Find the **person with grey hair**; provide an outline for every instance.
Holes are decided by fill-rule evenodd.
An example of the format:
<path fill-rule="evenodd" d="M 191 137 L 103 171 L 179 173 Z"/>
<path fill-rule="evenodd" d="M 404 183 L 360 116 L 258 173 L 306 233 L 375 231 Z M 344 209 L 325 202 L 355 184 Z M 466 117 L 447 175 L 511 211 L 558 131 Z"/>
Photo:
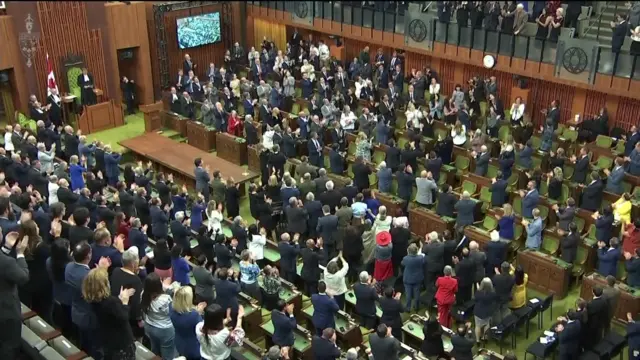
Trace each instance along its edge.
<path fill-rule="evenodd" d="M 393 170 L 387 166 L 386 162 L 383 161 L 379 164 L 377 173 L 378 183 L 378 190 L 385 193 L 391 193 L 392 184 Z"/>
<path fill-rule="evenodd" d="M 509 243 L 506 241 L 501 241 L 498 231 L 494 230 L 490 234 L 491 241 L 486 245 L 486 255 L 487 259 L 486 264 L 486 273 L 490 276 L 496 272 L 494 270 L 498 267 L 505 261 L 506 261 Z"/>
<path fill-rule="evenodd" d="M 346 356 L 346 360 L 357 360 L 358 358 L 358 352 L 356 348 L 351 348 L 347 350 Z"/>
<path fill-rule="evenodd" d="M 415 198 L 415 202 L 425 207 L 430 208 L 432 207 L 434 202 L 433 195 L 433 191 L 437 189 L 437 185 L 433 178 L 432 173 L 425 170 L 423 170 L 420 175 L 420 177 L 416 177 L 415 181 L 417 189 Z"/>
<path fill-rule="evenodd" d="M 334 185 L 333 181 L 329 180 L 331 181 L 327 181 L 325 185 L 327 191 L 332 191 L 334 189 Z M 320 170 L 325 170 L 323 169 L 322 169 Z"/>
<path fill-rule="evenodd" d="M 121 289 L 134 289 L 135 291 L 129 300 L 129 322 L 136 337 L 144 335 L 144 330 L 138 326 L 138 322 L 142 319 L 140 307 L 140 299 L 143 287 L 142 281 L 139 274 L 140 268 L 140 259 L 139 252 L 144 253 L 144 249 L 140 249 L 136 246 L 132 246 L 122 253 L 122 267 L 115 267 L 110 277 L 110 283 L 112 295 L 116 296 L 120 293 Z"/>
<path fill-rule="evenodd" d="M 458 290 L 458 280 L 452 276 L 453 274 L 453 270 L 451 266 L 448 265 L 444 267 L 443 272 L 444 276 L 438 278 L 435 283 L 437 290 L 435 296 L 437 302 L 438 314 L 438 319 L 440 324 L 448 328 L 451 328 L 451 317 L 450 313 L 453 305 L 456 301 L 456 294 Z"/>
<path fill-rule="evenodd" d="M 410 311 L 412 308 L 412 302 L 415 298 L 415 305 L 414 309 L 417 313 L 419 309 L 420 301 L 420 292 L 421 286 L 424 280 L 424 272 L 425 258 L 424 254 L 420 253 L 417 244 L 410 244 L 407 249 L 407 255 L 402 259 L 401 264 L 403 268 L 403 283 L 406 294 L 406 309 Z"/>
<path fill-rule="evenodd" d="M 353 286 L 356 299 L 355 312 L 360 318 L 360 326 L 364 327 L 368 329 L 373 329 L 377 324 L 378 319 L 376 315 L 376 302 L 379 297 L 375 287 L 373 283 L 373 279 L 367 271 L 361 271 L 358 277 L 360 281 Z"/>
<path fill-rule="evenodd" d="M 51 206 L 53 204 L 58 202 L 57 190 L 59 189 L 58 180 L 57 176 L 55 175 L 49 175 L 48 192 L 49 196 L 48 200 L 48 204 Z"/>
<path fill-rule="evenodd" d="M 485 253 L 479 249 L 479 244 L 475 241 L 471 241 L 469 244 L 469 248 L 470 252 L 469 255 L 476 265 L 475 282 L 478 283 L 485 277 L 485 265 L 487 261 L 487 258 Z"/>
<path fill-rule="evenodd" d="M 475 201 L 471 200 L 470 192 L 464 191 L 462 195 L 460 200 L 456 203 L 454 207 L 458 214 L 456 218 L 456 228 L 463 227 L 468 225 L 472 225 L 474 221 Z"/>
<path fill-rule="evenodd" d="M 492 319 L 496 310 L 498 302 L 498 297 L 494 290 L 493 284 L 490 278 L 484 277 L 477 286 L 477 289 L 474 295 L 475 305 L 474 304 L 475 335 L 477 340 L 480 341 L 484 338 L 485 332 L 490 329 Z"/>
<path fill-rule="evenodd" d="M 55 143 L 52 144 L 50 151 L 47 151 L 44 143 L 38 143 L 37 146 L 38 153 L 37 154 L 37 158 L 40 162 L 40 169 L 42 173 L 49 174 L 53 172 L 54 168 L 53 164 L 55 156 Z"/>

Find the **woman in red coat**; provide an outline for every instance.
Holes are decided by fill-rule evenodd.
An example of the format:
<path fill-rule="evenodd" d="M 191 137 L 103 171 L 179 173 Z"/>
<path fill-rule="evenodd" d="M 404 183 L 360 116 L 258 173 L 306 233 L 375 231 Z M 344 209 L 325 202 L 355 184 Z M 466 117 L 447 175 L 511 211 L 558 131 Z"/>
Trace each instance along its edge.
<path fill-rule="evenodd" d="M 238 116 L 235 110 L 231 112 L 231 114 L 228 119 L 228 127 L 227 132 L 235 136 L 242 136 L 243 132 L 243 125 Z"/>
<path fill-rule="evenodd" d="M 388 231 L 382 231 L 376 235 L 375 261 L 374 272 L 374 277 L 377 282 L 381 282 L 393 276 L 392 253 L 392 242 L 391 244 L 392 237 Z"/>
<path fill-rule="evenodd" d="M 636 219 L 633 224 L 628 224 L 623 234 L 623 244 L 622 242 L 623 253 L 628 252 L 632 254 L 635 254 L 636 249 L 640 248 L 640 219 Z"/>
<path fill-rule="evenodd" d="M 438 309 L 438 320 L 440 324 L 448 328 L 451 328 L 451 319 L 450 312 L 456 298 L 456 294 L 458 290 L 458 280 L 452 277 L 452 268 L 449 266 L 445 266 L 444 271 L 444 276 L 437 279 L 436 282 L 437 291 L 435 297 Z"/>

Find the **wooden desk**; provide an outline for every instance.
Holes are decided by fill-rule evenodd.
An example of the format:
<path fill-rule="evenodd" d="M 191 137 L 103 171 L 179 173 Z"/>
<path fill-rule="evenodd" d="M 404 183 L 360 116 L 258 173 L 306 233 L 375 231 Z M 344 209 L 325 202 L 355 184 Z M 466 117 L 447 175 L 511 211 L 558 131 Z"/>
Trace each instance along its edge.
<path fill-rule="evenodd" d="M 198 121 L 186 120 L 186 136 L 189 144 L 201 150 L 208 152 L 216 149 L 216 134 L 217 132 L 214 128 L 205 126 L 204 124 Z"/>
<path fill-rule="evenodd" d="M 243 165 L 247 163 L 247 144 L 244 139 L 227 133 L 222 133 L 220 132 L 216 134 L 217 154 L 219 157 L 232 163 L 239 166 Z"/>
<path fill-rule="evenodd" d="M 411 232 L 423 238 L 427 234 L 433 231 L 437 231 L 441 235 L 445 230 L 449 230 L 453 234 L 455 222 L 455 218 L 443 217 L 439 216 L 435 212 L 419 206 L 411 206 L 409 210 L 409 223 Z"/>
<path fill-rule="evenodd" d="M 421 316 L 413 314 L 402 326 L 402 330 L 404 334 L 404 343 L 413 348 L 420 349 L 420 348 L 424 339 L 423 327 L 427 319 Z M 441 325 L 443 332 L 442 339 L 445 352 L 450 353 L 453 348 L 451 341 L 451 336 L 454 334 L 451 330 Z"/>
<path fill-rule="evenodd" d="M 258 173 L 251 172 L 241 167 L 224 160 L 216 156 L 198 149 L 190 145 L 177 142 L 166 137 L 152 132 L 136 137 L 122 141 L 118 144 L 132 151 L 137 159 L 147 161 L 152 161 L 157 170 L 165 172 L 167 174 L 173 174 L 176 180 L 180 180 L 191 187 L 195 187 L 194 167 L 193 162 L 195 158 L 201 158 L 204 164 L 210 166 L 210 177 L 213 178 L 213 171 L 219 170 L 224 177 L 232 177 L 236 183 L 244 183 L 259 177 Z"/>
<path fill-rule="evenodd" d="M 236 347 L 231 350 L 237 352 L 241 356 L 248 360 L 260 360 L 264 358 L 265 353 L 260 346 L 255 344 L 248 339 L 244 338 L 242 347 Z"/>
<path fill-rule="evenodd" d="M 347 313 L 354 317 L 359 318 L 357 314 L 355 314 L 355 306 L 357 301 L 354 290 L 350 289 L 345 295 L 345 309 Z M 379 319 L 382 315 L 382 310 L 379 305 L 380 304 L 376 303 L 376 315 Z"/>
<path fill-rule="evenodd" d="M 247 337 L 252 338 L 256 338 L 259 334 L 258 328 L 262 321 L 261 308 L 259 305 L 257 300 L 244 293 L 240 293 L 238 297 L 238 303 L 244 307 L 245 313 L 243 320 L 243 328 L 247 332 Z"/>
<path fill-rule="evenodd" d="M 380 191 L 375 191 L 375 195 L 382 205 L 384 205 L 387 209 L 387 214 L 394 217 L 401 213 L 403 208 L 404 201 L 398 197 L 391 194 L 379 192 Z"/>
<path fill-rule="evenodd" d="M 517 259 L 518 264 L 522 266 L 524 270 L 528 275 L 528 282 L 531 287 L 538 291 L 545 293 L 554 293 L 554 298 L 561 299 L 567 296 L 571 272 L 571 265 L 558 258 L 533 250 L 526 249 L 518 252 Z"/>
<path fill-rule="evenodd" d="M 631 287 L 617 280 L 615 287 L 620 290 L 620 295 L 615 312 L 612 318 L 618 322 L 627 323 L 627 313 L 630 313 L 634 315 L 640 313 L 640 289 Z M 607 283 L 605 278 L 601 275 L 596 273 L 594 273 L 584 276 L 582 283 L 580 294 L 580 297 L 588 301 L 593 298 L 592 290 L 595 286 L 606 287 Z"/>
<path fill-rule="evenodd" d="M 294 304 L 294 315 L 297 319 L 301 320 L 302 306 L 302 293 L 292 284 L 288 282 L 281 278 L 281 283 L 282 287 L 280 293 L 279 292 L 280 299 L 284 300 L 288 304 Z M 259 276 L 258 281 L 260 286 L 263 287 L 263 276 Z"/>
<path fill-rule="evenodd" d="M 363 340 L 360 328 L 351 317 L 343 311 L 339 311 L 335 316 L 335 320 L 337 339 L 337 344 L 343 348 L 349 348 L 359 346 Z M 308 329 L 314 329 L 314 327 L 311 320 L 313 315 L 314 309 L 312 305 L 311 305 L 303 309 L 303 316 L 307 318 L 308 322 Z"/>
<path fill-rule="evenodd" d="M 294 353 L 294 360 L 312 360 L 315 359 L 311 350 L 312 334 L 307 330 L 298 325 L 294 332 L 294 343 L 293 347 Z M 270 320 L 259 326 L 265 336 L 266 348 L 268 348 L 273 345 L 272 337 L 274 332 L 274 327 L 272 321 Z"/>
<path fill-rule="evenodd" d="M 188 136 L 187 135 L 187 118 L 179 114 L 170 111 L 164 110 L 160 112 L 161 120 L 165 127 L 169 129 L 173 130 L 179 133 L 184 137 Z"/>

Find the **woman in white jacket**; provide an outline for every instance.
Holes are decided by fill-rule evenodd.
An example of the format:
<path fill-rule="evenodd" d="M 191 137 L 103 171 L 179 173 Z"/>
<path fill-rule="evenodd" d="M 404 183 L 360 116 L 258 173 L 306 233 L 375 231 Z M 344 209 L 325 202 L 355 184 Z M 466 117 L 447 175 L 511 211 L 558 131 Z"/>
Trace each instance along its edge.
<path fill-rule="evenodd" d="M 222 227 L 221 223 L 224 219 L 222 211 L 223 211 L 223 203 L 217 204 L 215 200 L 210 200 L 207 205 L 206 213 L 208 218 L 208 230 L 213 233 L 217 233 L 222 231 Z"/>
<path fill-rule="evenodd" d="M 511 120 L 511 125 L 514 126 L 523 126 L 523 118 L 525 110 L 525 105 L 522 101 L 522 97 L 516 97 L 515 101 L 512 105 L 510 112 Z"/>
<path fill-rule="evenodd" d="M 303 74 L 307 74 L 309 80 L 313 82 L 315 81 L 315 70 L 314 65 L 309 63 L 307 59 L 303 60 L 303 64 L 300 69 L 301 73 Z"/>
<path fill-rule="evenodd" d="M 37 143 L 38 155 L 38 159 L 40 162 L 41 167 L 40 168 L 41 172 L 47 174 L 52 173 L 54 169 L 53 164 L 55 156 L 55 142 L 52 146 L 51 151 L 46 151 L 45 143 Z"/>
<path fill-rule="evenodd" d="M 324 281 L 326 285 L 326 290 L 327 294 L 333 296 L 341 310 L 344 309 L 345 298 L 345 294 L 348 290 L 346 283 L 346 277 L 349 270 L 349 265 L 343 256 L 342 251 L 340 251 L 339 255 L 330 261 L 327 265 L 324 272 Z M 340 259 L 341 266 L 337 263 Z"/>
<path fill-rule="evenodd" d="M 341 127 L 346 131 L 353 131 L 355 128 L 355 123 L 357 119 L 355 115 L 350 109 L 349 105 L 345 105 L 343 111 L 341 115 L 340 122 Z"/>
<path fill-rule="evenodd" d="M 407 109 L 405 113 L 407 121 L 406 124 L 407 128 L 411 127 L 415 129 L 419 129 L 420 125 L 420 121 L 422 118 L 422 114 L 420 110 L 416 109 L 415 105 L 411 102 L 409 102 L 407 106 Z"/>
<path fill-rule="evenodd" d="M 268 264 L 264 259 L 264 248 L 266 244 L 266 230 L 262 227 L 259 232 L 257 225 L 253 224 L 249 226 L 248 231 L 249 234 L 247 247 L 251 254 L 253 258 L 261 269 Z"/>
<path fill-rule="evenodd" d="M 4 136 L 4 143 L 5 143 L 4 147 L 7 152 L 8 157 L 9 156 L 13 153 L 15 149 L 11 137 L 13 133 L 13 129 L 11 125 L 6 125 L 6 130 Z"/>

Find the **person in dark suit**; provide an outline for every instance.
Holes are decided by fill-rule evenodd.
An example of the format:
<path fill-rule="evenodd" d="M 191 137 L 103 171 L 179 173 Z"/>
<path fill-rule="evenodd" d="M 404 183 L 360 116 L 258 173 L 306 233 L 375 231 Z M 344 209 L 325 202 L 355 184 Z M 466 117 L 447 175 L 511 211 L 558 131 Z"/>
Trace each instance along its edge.
<path fill-rule="evenodd" d="M 48 116 L 49 114 L 49 120 L 57 127 L 63 125 L 62 110 L 62 104 L 60 96 L 59 96 L 57 88 L 50 89 L 50 93 L 47 98 L 47 104 L 49 107 Z"/>
<path fill-rule="evenodd" d="M 454 217 L 455 207 L 458 200 L 455 194 L 453 194 L 451 185 L 445 183 L 442 186 L 442 188 L 438 195 L 438 204 L 436 208 L 436 212 L 438 216 Z"/>
<path fill-rule="evenodd" d="M 355 313 L 359 315 L 360 319 L 360 326 L 370 329 L 374 329 L 377 325 L 376 306 L 376 302 L 379 297 L 375 288 L 372 284 L 372 278 L 365 270 L 359 274 L 359 282 L 354 285 L 354 293 L 356 298 Z"/>
<path fill-rule="evenodd" d="M 294 303 L 287 304 L 283 299 L 279 299 L 277 303 L 277 309 L 272 310 L 271 317 L 274 329 L 272 337 L 273 343 L 281 347 L 292 347 L 294 343 L 294 331 L 297 326 L 296 320 L 294 316 Z"/>
<path fill-rule="evenodd" d="M 307 233 L 307 221 L 308 215 L 301 201 L 294 197 L 289 199 L 283 199 L 284 204 L 289 204 L 285 209 L 286 218 L 288 222 L 287 229 L 290 233 L 298 233 L 302 235 Z"/>
<path fill-rule="evenodd" d="M 576 212 L 575 201 L 573 198 L 568 198 L 566 206 L 560 207 L 556 204 L 553 205 L 553 208 L 556 213 L 558 221 L 558 228 L 559 228 L 565 231 L 569 231 L 569 226 L 573 221 Z"/>
<path fill-rule="evenodd" d="M 260 81 L 263 80 L 267 81 L 266 80 L 267 71 L 266 66 L 263 65 L 259 59 L 256 58 L 255 61 L 254 65 L 251 67 L 251 71 L 253 75 L 254 82 L 256 86 L 260 85 Z"/>
<path fill-rule="evenodd" d="M 323 216 L 318 219 L 316 230 L 316 233 L 322 237 L 323 241 L 326 259 L 331 259 L 336 255 L 337 251 L 343 249 L 337 249 L 338 216 L 331 214 L 331 207 L 325 204 L 322 208 Z"/>
<path fill-rule="evenodd" d="M 347 204 L 351 204 L 354 200 L 358 193 L 358 190 L 353 181 L 354 180 L 348 180 L 348 181 L 347 185 L 340 190 L 340 192 L 343 197 L 343 199 L 347 199 Z M 342 203 L 342 199 L 341 200 L 341 205 Z"/>
<path fill-rule="evenodd" d="M 628 322 L 626 327 L 627 333 L 627 339 L 629 351 L 628 352 L 628 359 L 633 359 L 633 356 L 638 354 L 640 351 L 640 323 L 635 321 L 632 313 L 627 313 L 627 318 Z"/>
<path fill-rule="evenodd" d="M 402 338 L 402 321 L 401 314 L 407 311 L 400 300 L 401 293 L 394 293 L 394 289 L 391 287 L 386 287 L 383 292 L 384 296 L 379 299 L 380 307 L 382 311 L 381 322 L 387 326 L 392 328 L 392 333 L 395 338 L 401 340 Z"/>
<path fill-rule="evenodd" d="M 473 333 L 470 322 L 465 324 L 459 324 L 457 328 L 456 332 L 451 338 L 451 342 L 453 346 L 450 355 L 457 360 L 473 360 L 473 348 L 475 344 L 475 339 Z"/>
<path fill-rule="evenodd" d="M 560 319 L 560 323 L 554 327 L 559 341 L 558 349 L 559 353 L 559 358 L 562 360 L 569 360 L 577 358 L 581 351 L 581 333 L 583 324 L 581 324 L 580 317 L 576 311 L 570 310 L 567 314 L 567 318 L 561 317 Z"/>
<path fill-rule="evenodd" d="M 507 259 L 507 255 L 509 243 L 504 241 L 500 241 L 500 237 L 498 231 L 494 231 L 490 233 L 491 241 L 487 244 L 486 251 L 486 274 L 491 275 L 495 273 L 495 269 L 500 267 Z"/>
<path fill-rule="evenodd" d="M 314 308 L 314 312 L 312 318 L 312 322 L 318 335 L 322 334 L 325 329 L 330 328 L 335 328 L 335 316 L 339 309 L 338 304 L 332 295 L 326 294 L 326 284 L 323 282 L 318 282 L 318 294 L 311 294 L 311 301 Z"/>
<path fill-rule="evenodd" d="M 376 335 L 372 334 L 369 336 L 369 340 L 371 351 L 371 355 L 375 358 L 380 359 L 399 360 L 400 340 L 392 336 L 392 329 L 384 324 L 380 324 L 376 330 Z"/>
<path fill-rule="evenodd" d="M 299 238 L 299 235 L 294 235 L 293 240 L 288 233 L 283 233 L 280 238 L 281 240 L 278 244 L 278 250 L 281 256 L 280 263 L 281 275 L 286 280 L 293 283 L 296 278 L 296 266 L 298 254 L 300 254 L 300 247 L 298 242 Z"/>
<path fill-rule="evenodd" d="M 388 142 L 388 146 L 385 151 L 385 160 L 387 167 L 395 171 L 400 166 L 401 162 L 401 150 L 396 147 L 396 143 L 394 139 L 390 139 Z"/>
<path fill-rule="evenodd" d="M 510 274 L 511 265 L 506 260 L 500 265 L 499 270 L 496 266 L 497 271 L 495 276 L 493 276 L 492 281 L 497 296 L 498 306 L 496 306 L 498 318 L 497 320 L 501 321 L 509 312 L 508 305 L 512 298 L 512 293 L 515 282 L 514 276 Z"/>
<path fill-rule="evenodd" d="M 306 247 L 300 251 L 303 264 L 300 275 L 305 284 L 305 291 L 308 296 L 318 293 L 318 283 L 321 273 L 318 264 L 324 261 L 324 252 L 322 240 L 318 240 L 317 244 L 313 239 L 308 239 L 306 242 Z"/>
<path fill-rule="evenodd" d="M 489 163 L 491 156 L 487 149 L 486 145 L 482 145 L 480 154 L 475 154 L 475 167 L 474 174 L 481 176 L 486 176 L 488 169 Z"/>
<path fill-rule="evenodd" d="M 354 182 L 359 191 L 361 192 L 365 189 L 370 188 L 369 176 L 372 172 L 371 168 L 366 164 L 361 156 L 358 156 L 355 161 L 355 162 L 352 166 L 352 170 L 353 174 Z"/>
<path fill-rule="evenodd" d="M 95 85 L 93 77 L 88 71 L 87 67 L 82 67 L 82 74 L 78 75 L 77 82 L 77 86 L 80 87 L 81 93 L 81 101 L 83 106 L 93 105 L 97 103 L 97 98 L 95 92 Z"/>
<path fill-rule="evenodd" d="M 592 290 L 593 298 L 587 305 L 587 325 L 586 323 L 588 340 L 586 343 L 590 348 L 598 344 L 602 338 L 604 329 L 606 325 L 607 316 L 609 311 L 609 305 L 606 298 L 603 295 L 603 289 L 599 286 L 595 286 Z"/>
<path fill-rule="evenodd" d="M 625 139 L 626 139 L 625 145 L 624 154 L 625 157 L 629 157 L 631 153 L 634 149 L 637 143 L 640 142 L 640 133 L 637 129 L 637 126 L 633 125 L 628 133 L 621 136 Z"/>
<path fill-rule="evenodd" d="M 604 188 L 605 187 L 603 183 L 600 179 L 599 173 L 596 170 L 591 173 L 592 178 L 591 183 L 582 189 L 581 200 L 580 208 L 594 212 L 598 210 L 601 206 Z"/>
<path fill-rule="evenodd" d="M 432 232 L 426 235 L 425 243 L 422 248 L 422 252 L 425 256 L 424 265 L 425 263 L 425 274 L 424 283 L 427 294 L 427 299 L 429 302 L 433 300 L 433 295 L 434 297 L 436 292 L 435 283 L 437 278 L 442 275 L 444 264 L 444 244 L 438 240 L 438 235 L 436 232 Z"/>
<path fill-rule="evenodd" d="M 180 100 L 180 110 L 179 114 L 190 119 L 194 119 L 195 113 L 195 106 L 191 97 L 189 93 L 185 91 L 183 94 L 182 98 Z"/>
<path fill-rule="evenodd" d="M 18 296 L 18 287 L 25 286 L 29 280 L 29 269 L 24 254 L 29 242 L 29 237 L 20 238 L 17 232 L 6 233 L 5 239 L 0 256 L 0 265 L 3 270 L 0 276 L 0 291 L 3 295 L 0 298 L 0 305 L 3 310 L 0 315 L 0 354 L 8 359 L 13 358 L 18 358 L 18 351 L 20 347 L 21 339 L 22 314 L 20 308 L 20 300 Z M 11 249 L 15 249 L 16 257 L 14 258 L 10 255 Z"/>
<path fill-rule="evenodd" d="M 189 72 L 194 71 L 197 66 L 197 65 L 193 63 L 191 59 L 189 54 L 185 54 L 184 56 L 183 67 L 182 69 L 183 73 L 189 74 Z"/>
<path fill-rule="evenodd" d="M 312 342 L 313 357 L 317 360 L 335 360 L 341 357 L 341 351 L 336 344 L 336 334 L 334 328 L 326 328 L 318 335 L 313 337 Z"/>
<path fill-rule="evenodd" d="M 576 258 L 577 252 L 577 248 L 581 240 L 576 223 L 569 223 L 569 232 L 562 238 L 560 242 L 561 256 L 562 260 L 571 264 Z"/>
<path fill-rule="evenodd" d="M 253 123 L 251 115 L 247 115 L 245 116 L 244 127 L 245 137 L 248 145 L 255 145 L 259 143 L 258 135 L 258 131 Z"/>
<path fill-rule="evenodd" d="M 492 184 L 490 188 L 491 196 L 491 205 L 494 207 L 500 207 L 508 202 L 508 198 L 507 191 L 508 182 L 503 178 L 502 172 L 498 171 L 496 178 L 492 179 Z"/>
<path fill-rule="evenodd" d="M 609 240 L 611 239 L 613 227 L 613 224 L 615 220 L 612 210 L 610 206 L 605 206 L 607 207 L 603 208 L 602 214 L 594 213 L 593 216 L 596 220 L 595 222 L 596 230 L 596 240 L 604 242 L 605 244 L 609 244 Z"/>
<path fill-rule="evenodd" d="M 581 183 L 585 183 L 588 170 L 589 170 L 589 163 L 588 150 L 584 147 L 580 149 L 580 153 L 579 157 L 572 156 L 571 161 L 575 164 L 573 177 L 571 178 L 572 182 Z"/>
<path fill-rule="evenodd" d="M 239 308 L 238 295 L 241 291 L 241 287 L 238 281 L 239 273 L 229 268 L 219 268 L 217 274 L 217 278 L 215 283 L 216 297 L 216 302 L 223 309 L 231 309 L 231 317 L 234 318 L 237 316 Z"/>
<path fill-rule="evenodd" d="M 618 247 L 620 241 L 616 238 L 611 238 L 608 248 L 604 241 L 599 240 L 597 244 L 598 248 L 597 252 L 598 258 L 598 263 L 597 272 L 604 276 L 616 276 L 617 270 L 617 266 L 621 256 L 620 250 Z"/>
<path fill-rule="evenodd" d="M 611 45 L 612 49 L 612 53 L 617 54 L 619 53 L 624 43 L 625 37 L 627 37 L 629 33 L 629 25 L 626 19 L 626 15 L 622 13 L 618 13 L 616 16 L 615 23 L 613 20 L 611 23 L 611 27 L 613 31 L 612 36 Z"/>
<path fill-rule="evenodd" d="M 438 157 L 435 151 L 431 151 L 428 155 L 424 165 L 425 166 L 425 170 L 432 173 L 433 180 L 437 182 L 439 181 L 442 164 L 442 158 Z"/>
<path fill-rule="evenodd" d="M 472 299 L 472 291 L 476 276 L 476 271 L 477 267 L 473 259 L 469 255 L 469 249 L 465 247 L 460 253 L 460 257 L 454 255 L 453 261 L 455 268 L 455 273 L 458 280 L 458 291 L 456 295 L 457 304 L 463 304 Z"/>
<path fill-rule="evenodd" d="M 330 168 L 331 172 L 338 175 L 342 175 L 345 170 L 345 161 L 344 157 L 340 152 L 340 145 L 334 142 L 331 146 L 331 149 L 329 155 L 330 164 Z"/>
<path fill-rule="evenodd" d="M 321 140 L 316 132 L 312 132 L 310 138 L 307 145 L 308 149 L 309 157 L 309 161 L 312 165 L 320 168 L 324 167 L 324 163 L 322 145 Z"/>
<path fill-rule="evenodd" d="M 475 202 L 471 198 L 470 194 L 465 190 L 462 195 L 460 200 L 456 203 L 454 207 L 457 212 L 456 227 L 461 227 L 473 224 L 474 220 Z"/>
<path fill-rule="evenodd" d="M 536 182 L 532 180 L 527 183 L 527 191 L 521 190 L 520 195 L 522 199 L 522 216 L 525 218 L 533 218 L 532 212 L 538 205 L 540 200 L 539 197 L 539 193 L 536 187 Z"/>
<path fill-rule="evenodd" d="M 135 104 L 135 85 L 134 80 L 129 80 L 126 76 L 122 78 L 121 88 L 123 95 L 123 99 L 127 105 L 127 114 L 131 115 L 135 113 L 134 102 Z"/>

